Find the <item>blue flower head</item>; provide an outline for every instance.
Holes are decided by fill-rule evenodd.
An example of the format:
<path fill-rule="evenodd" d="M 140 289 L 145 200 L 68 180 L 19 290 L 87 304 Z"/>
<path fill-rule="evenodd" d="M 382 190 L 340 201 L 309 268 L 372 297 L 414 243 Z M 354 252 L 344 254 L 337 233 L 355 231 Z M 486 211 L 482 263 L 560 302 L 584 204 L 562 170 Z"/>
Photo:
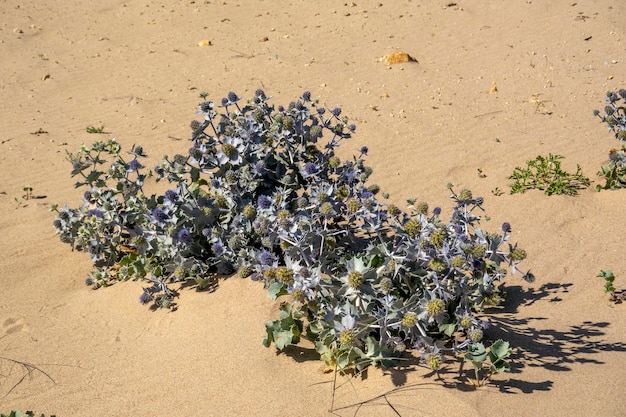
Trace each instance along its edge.
<path fill-rule="evenodd" d="M 211 252 L 212 250 L 214 256 L 218 257 L 222 256 L 225 252 L 225 249 L 223 244 L 222 243 L 221 239 L 211 245 Z"/>
<path fill-rule="evenodd" d="M 271 200 L 268 196 L 262 195 L 261 194 L 258 198 L 257 203 L 258 208 L 261 209 L 267 209 L 271 207 Z"/>
<path fill-rule="evenodd" d="M 104 211 L 97 209 L 90 209 L 87 214 L 88 217 L 94 216 L 98 218 L 103 218 Z"/>
<path fill-rule="evenodd" d="M 179 194 L 174 190 L 166 190 L 164 194 L 165 199 L 173 203 L 179 200 Z"/>
<path fill-rule="evenodd" d="M 128 163 L 128 172 L 135 172 L 139 170 L 144 167 L 137 159 L 134 159 Z"/>
<path fill-rule="evenodd" d="M 191 232 L 186 228 L 184 227 L 179 230 L 177 234 L 177 238 L 180 242 L 184 244 L 188 244 L 192 243 L 192 241 Z"/>
<path fill-rule="evenodd" d="M 152 214 L 152 216 L 157 222 L 162 223 L 168 220 L 170 216 L 161 209 L 157 207 L 158 208 L 153 209 Z"/>
<path fill-rule="evenodd" d="M 274 256 L 269 251 L 263 250 L 258 256 L 258 260 L 261 265 L 269 266 L 273 264 L 274 260 Z"/>
<path fill-rule="evenodd" d="M 228 99 L 231 103 L 235 103 L 236 102 L 240 99 L 237 94 L 231 91 L 231 92 L 228 93 Z"/>
<path fill-rule="evenodd" d="M 144 151 L 142 146 L 136 145 L 138 146 L 134 146 L 129 153 L 130 154 L 135 156 L 136 157 L 145 157 L 147 156 Z"/>
<path fill-rule="evenodd" d="M 265 169 L 265 165 L 262 161 L 258 161 L 252 164 L 251 165 L 251 171 L 254 176 L 261 176 L 265 174 L 267 170 Z"/>
<path fill-rule="evenodd" d="M 316 174 L 319 172 L 319 168 L 315 163 L 311 162 L 306 162 L 305 166 L 304 171 L 305 176 L 311 176 Z"/>
<path fill-rule="evenodd" d="M 209 101 L 210 102 L 204 102 L 199 105 L 201 112 L 206 113 L 207 113 L 213 110 L 214 103 Z"/>

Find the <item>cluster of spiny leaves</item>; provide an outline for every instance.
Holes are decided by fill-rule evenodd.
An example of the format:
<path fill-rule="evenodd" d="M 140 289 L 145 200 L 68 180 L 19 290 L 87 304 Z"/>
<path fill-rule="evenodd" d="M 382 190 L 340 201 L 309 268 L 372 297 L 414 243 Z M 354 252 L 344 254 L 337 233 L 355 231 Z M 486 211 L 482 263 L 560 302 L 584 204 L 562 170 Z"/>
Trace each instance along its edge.
<path fill-rule="evenodd" d="M 368 150 L 363 146 L 357 156 L 341 161 L 334 150 L 356 130 L 337 108 L 328 111 L 312 101 L 308 92 L 285 108 L 271 106 L 261 89 L 244 105 L 234 92 L 222 100 L 219 113 L 212 101 L 199 104 L 202 121 L 193 121 L 189 152 L 165 158 L 149 173 L 140 162 L 146 155 L 141 147 L 133 146 L 126 158 L 113 138 L 68 155 L 78 187 L 87 187 L 81 207 L 59 209 L 54 224 L 62 241 L 90 254 L 95 266 L 86 283 L 98 288 L 120 280 L 137 279 L 148 283 L 139 301 L 161 307 L 172 307 L 174 298 L 173 282 L 195 282 L 200 289 L 215 284 L 216 276 L 234 274 L 263 282 L 274 299 L 281 297 L 280 318 L 267 324 L 266 346 L 273 343 L 280 349 L 298 342 L 303 334 L 313 341 L 323 360 L 340 371 L 359 370 L 371 364 L 386 363 L 408 348 L 419 348 L 429 366 L 439 370 L 445 352 L 463 352 L 480 345 L 487 322 L 477 317 L 484 305 L 498 303 L 503 296 L 498 283 L 526 257 L 526 251 L 508 243 L 510 224 L 504 223 L 500 233 L 487 233 L 478 228 L 483 200 L 467 190 L 451 194 L 455 205 L 449 222 L 440 219 L 441 209 L 429 210 L 428 203 L 411 201 L 409 213 L 376 198 L 380 187 L 366 183 L 372 170 L 363 163 Z M 145 196 L 143 183 L 151 175 L 172 185 L 161 195 Z M 106 170 L 107 155 L 113 159 Z"/>
<path fill-rule="evenodd" d="M 392 205 L 377 204 L 376 211 L 361 207 L 362 221 L 360 227 L 369 246 L 346 253 L 339 263 L 306 265 L 301 259 L 286 258 L 286 266 L 267 267 L 264 276 L 273 299 L 285 295 L 281 305 L 279 319 L 266 324 L 265 346 L 273 342 L 281 349 L 292 343 L 297 343 L 303 333 L 315 343 L 316 349 L 332 369 L 359 371 L 372 364 L 386 364 L 409 348 L 419 349 L 427 365 L 436 370 L 442 366 L 445 353 L 459 353 L 480 346 L 489 321 L 477 317 L 484 306 L 498 304 L 504 297 L 499 283 L 506 275 L 509 267 L 515 272 L 518 264 L 527 256 L 524 250 L 508 243 L 511 228 L 508 223 L 502 224 L 501 233 L 487 233 L 477 227 L 480 219 L 476 212 L 482 209 L 483 198 L 476 198 L 466 189 L 457 194 L 450 187 L 455 205 L 450 221 L 441 220 L 439 207 L 430 211 L 426 202 L 415 204 L 409 214 Z M 532 274 L 526 272 L 523 277 L 532 281 Z"/>
<path fill-rule="evenodd" d="M 621 145 L 619 149 L 612 149 L 609 153 L 609 163 L 601 167 L 598 175 L 606 179 L 605 186 L 597 185 L 597 190 L 608 189 L 617 189 L 626 187 L 626 89 L 620 89 L 617 93 L 609 91 L 606 95 L 606 104 L 603 115 L 599 110 L 594 110 L 594 115 L 600 118 L 602 122 L 607 124 L 608 131 L 612 132 Z"/>

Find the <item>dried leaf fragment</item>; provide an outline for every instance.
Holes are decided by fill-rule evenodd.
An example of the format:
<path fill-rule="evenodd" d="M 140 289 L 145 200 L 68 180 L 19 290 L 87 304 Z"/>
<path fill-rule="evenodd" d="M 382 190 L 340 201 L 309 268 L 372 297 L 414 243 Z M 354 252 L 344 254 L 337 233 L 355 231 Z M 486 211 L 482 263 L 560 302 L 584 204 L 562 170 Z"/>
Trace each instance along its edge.
<path fill-rule="evenodd" d="M 397 51 L 393 53 L 388 55 L 384 56 L 384 61 L 386 65 L 391 65 L 399 63 L 410 62 L 418 62 L 415 58 L 404 52 Z"/>

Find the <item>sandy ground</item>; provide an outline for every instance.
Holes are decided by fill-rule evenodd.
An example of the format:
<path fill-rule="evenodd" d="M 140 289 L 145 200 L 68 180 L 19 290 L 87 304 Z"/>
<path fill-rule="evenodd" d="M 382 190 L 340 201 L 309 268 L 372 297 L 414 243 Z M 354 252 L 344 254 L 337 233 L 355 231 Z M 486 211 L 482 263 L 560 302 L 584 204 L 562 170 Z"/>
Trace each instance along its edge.
<path fill-rule="evenodd" d="M 611 304 L 596 273 L 605 268 L 614 269 L 617 287 L 626 287 L 626 267 L 623 253 L 626 191 L 596 193 L 597 171 L 617 143 L 591 111 L 603 107 L 605 91 L 626 87 L 626 2 L 601 0 L 555 1 L 356 1 L 238 0 L 153 1 L 3 0 L 0 7 L 0 320 L 0 413 L 17 409 L 64 416 L 327 416 L 332 402 L 333 375 L 325 374 L 309 344 L 282 354 L 261 345 L 265 324 L 277 311 L 260 284 L 236 278 L 223 281 L 216 293 L 182 291 L 177 312 L 151 311 L 138 303 L 140 283 L 124 283 L 94 292 L 83 284 L 91 265 L 88 257 L 59 242 L 52 226 L 51 203 L 79 205 L 81 192 L 74 189 L 64 151 L 113 136 L 127 148 L 141 143 L 155 163 L 163 155 L 184 151 L 201 90 L 218 102 L 230 90 L 248 98 L 260 87 L 284 105 L 308 89 L 326 106 L 339 106 L 358 124 L 357 135 L 341 149 L 348 156 L 367 144 L 375 181 L 399 204 L 414 196 L 449 210 L 448 181 L 484 196 L 490 220 L 484 227 L 495 231 L 504 220 L 513 225 L 513 238 L 530 253 L 524 265 L 536 274 L 536 283 L 526 284 L 519 275 L 509 277 L 507 306 L 493 317 L 492 337 L 506 337 L 516 348 L 513 370 L 476 392 L 456 383 L 457 366 L 452 363 L 438 379 L 412 359 L 390 370 L 370 369 L 364 379 L 337 379 L 333 413 L 340 416 L 625 416 L 626 328 L 624 305 Z M 577 165 L 596 182 L 577 197 L 547 196 L 538 191 L 510 196 L 507 177 L 527 160 L 550 153 L 565 155 L 564 168 L 573 172 Z M 379 58 L 394 51 L 406 51 L 419 62 L 386 66 Z M 50 375 L 35 372 L 14 388 L 24 372 L 5 358 L 29 362 Z M 28 183 L 37 198 L 17 203 Z M 107 135 L 86 134 L 89 125 L 106 127 Z M 491 192 L 497 187 L 506 193 L 498 197 Z"/>

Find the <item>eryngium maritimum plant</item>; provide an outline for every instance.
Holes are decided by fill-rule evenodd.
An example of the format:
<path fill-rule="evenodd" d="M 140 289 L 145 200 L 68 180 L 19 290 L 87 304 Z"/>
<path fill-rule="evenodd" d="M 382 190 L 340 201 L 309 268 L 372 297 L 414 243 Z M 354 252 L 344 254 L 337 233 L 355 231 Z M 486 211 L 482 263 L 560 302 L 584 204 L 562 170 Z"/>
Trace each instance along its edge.
<path fill-rule="evenodd" d="M 201 289 L 215 283 L 215 276 L 233 274 L 264 282 L 273 299 L 283 295 L 279 319 L 267 324 L 266 347 L 273 343 L 280 349 L 299 341 L 303 334 L 314 342 L 321 357 L 338 371 L 360 370 L 371 364 L 387 363 L 408 348 L 418 348 L 429 365 L 439 369 L 445 352 L 462 352 L 481 341 L 487 322 L 476 316 L 483 306 L 499 302 L 503 296 L 498 283 L 526 257 L 526 251 L 508 243 L 511 227 L 506 222 L 498 233 L 486 233 L 478 227 L 483 200 L 466 190 L 451 193 L 454 205 L 450 221 L 442 221 L 439 207 L 431 211 L 424 201 L 406 212 L 376 199 L 380 187 L 366 183 L 372 170 L 363 163 L 369 149 L 362 147 L 357 156 L 344 161 L 335 155 L 335 149 L 356 131 L 338 107 L 328 111 L 318 105 L 307 92 L 286 107 L 274 107 L 261 89 L 245 105 L 234 92 L 222 99 L 220 108 L 210 101 L 199 104 L 200 121 L 193 121 L 189 152 L 164 158 L 153 171 L 145 173 L 143 148 L 135 145 L 125 157 L 115 139 L 84 147 L 69 156 L 79 187 L 87 187 L 81 207 L 58 209 L 54 225 L 63 241 L 91 255 L 95 267 L 87 282 L 97 288 L 121 280 L 138 279 L 148 283 L 139 301 L 161 307 L 172 307 L 175 294 L 171 283 L 191 280 Z M 152 175 L 172 185 L 163 195 L 145 196 L 143 182 Z M 103 168 L 108 154 L 113 160 L 108 168 Z"/>
<path fill-rule="evenodd" d="M 603 166 L 597 175 L 604 177 L 606 181 L 605 186 L 597 185 L 596 187 L 598 191 L 605 189 L 617 189 L 626 187 L 626 89 L 620 89 L 617 93 L 609 91 L 606 95 L 606 104 L 603 115 L 599 110 L 594 110 L 594 115 L 600 118 L 602 122 L 607 124 L 608 131 L 613 133 L 615 137 L 620 143 L 620 149 L 612 149 L 609 153 L 609 163 Z"/>

